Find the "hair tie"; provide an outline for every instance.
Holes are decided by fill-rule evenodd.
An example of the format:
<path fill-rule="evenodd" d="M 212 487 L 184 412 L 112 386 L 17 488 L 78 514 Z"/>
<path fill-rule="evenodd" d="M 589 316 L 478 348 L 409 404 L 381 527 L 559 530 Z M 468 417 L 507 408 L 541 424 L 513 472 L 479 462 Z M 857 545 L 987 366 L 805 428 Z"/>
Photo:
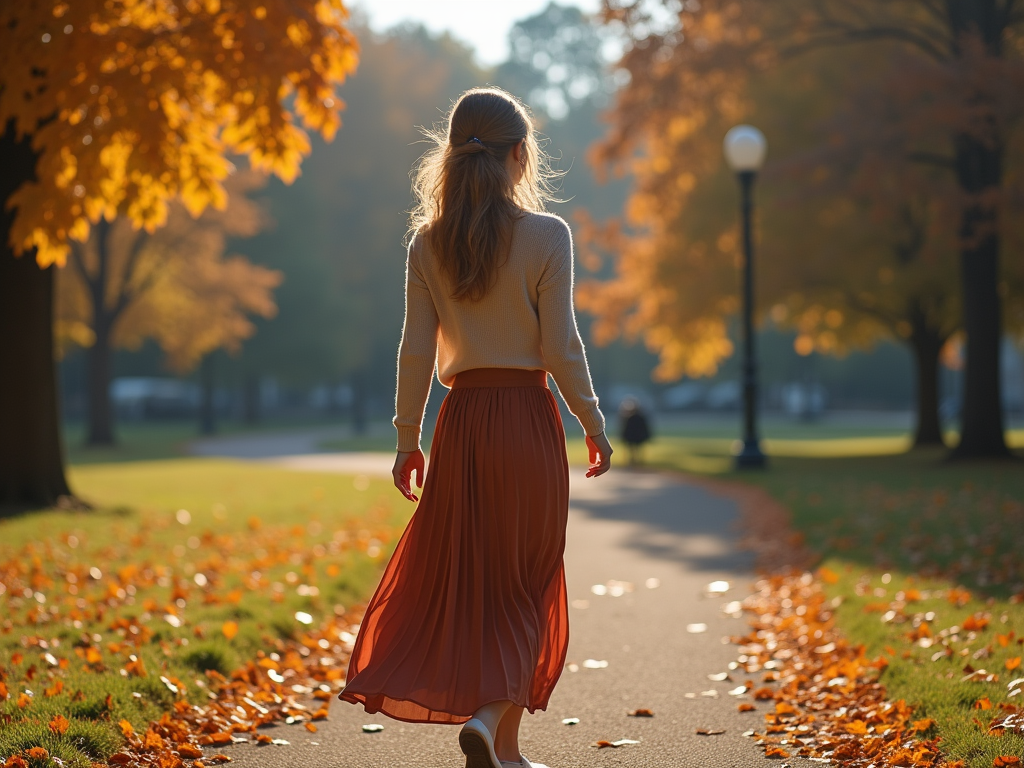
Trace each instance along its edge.
<path fill-rule="evenodd" d="M 483 146 L 483 142 L 477 137 L 476 136 L 472 136 L 466 143 L 477 143 Z"/>

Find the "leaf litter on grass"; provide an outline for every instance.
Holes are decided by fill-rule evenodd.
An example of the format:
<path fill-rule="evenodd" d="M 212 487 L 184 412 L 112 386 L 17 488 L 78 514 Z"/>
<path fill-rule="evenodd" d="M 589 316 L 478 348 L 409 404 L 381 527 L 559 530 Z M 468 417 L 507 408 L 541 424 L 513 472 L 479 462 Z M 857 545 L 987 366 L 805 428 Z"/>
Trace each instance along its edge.
<path fill-rule="evenodd" d="M 244 531 L 229 533 L 193 530 L 194 516 L 182 509 L 168 518 L 148 517 L 145 528 L 93 542 L 78 527 L 0 551 L 0 708 L 0 765 L 88 765 L 104 758 L 116 765 L 174 768 L 226 762 L 210 752 L 239 741 L 286 745 L 258 730 L 281 723 L 303 724 L 310 733 L 328 714 L 328 701 L 340 689 L 360 618 L 359 609 L 347 610 L 321 595 L 330 580 L 341 576 L 338 563 L 377 559 L 398 531 L 383 524 L 384 513 L 371 512 L 370 519 L 346 518 L 334 530 L 313 519 L 303 525 L 275 526 L 253 517 Z M 101 729 L 106 736 L 91 735 L 83 748 L 82 728 Z M 238 667 L 238 655 L 252 659 Z"/>
<path fill-rule="evenodd" d="M 774 702 L 773 710 L 765 715 L 766 726 L 756 742 L 771 757 L 783 758 L 795 756 L 826 760 L 853 768 L 964 766 L 963 762 L 949 760 L 942 752 L 932 718 L 916 716 L 912 708 L 902 700 L 889 701 L 879 678 L 889 664 L 885 656 L 869 659 L 863 647 L 851 644 L 836 630 L 832 603 L 811 573 L 761 579 L 743 605 L 753 617 L 750 634 L 732 639 L 741 646 L 737 667 L 751 675 L 763 672 L 763 685 L 752 692 L 755 700 Z M 979 712 L 993 711 L 987 723 L 976 719 L 979 729 L 996 739 L 1009 732 L 1024 733 L 1024 707 L 1004 702 L 996 706 L 984 695 L 974 705 Z M 905 635 L 908 643 L 920 645 L 923 638 L 948 650 L 966 631 L 974 641 L 989 623 L 984 613 L 975 613 L 963 624 L 972 628 L 949 627 L 932 635 L 920 621 Z M 996 683 L 999 677 L 967 665 L 964 670 L 968 678 L 987 684 Z M 962 594 L 948 594 L 947 599 L 959 605 L 966 604 Z"/>

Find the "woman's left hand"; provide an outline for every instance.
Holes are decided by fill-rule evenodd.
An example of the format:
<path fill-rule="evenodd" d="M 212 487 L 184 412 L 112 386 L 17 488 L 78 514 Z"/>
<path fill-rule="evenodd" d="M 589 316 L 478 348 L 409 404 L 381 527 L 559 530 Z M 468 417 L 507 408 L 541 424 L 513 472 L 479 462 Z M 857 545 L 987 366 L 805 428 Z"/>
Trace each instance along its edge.
<path fill-rule="evenodd" d="M 425 461 L 422 450 L 418 449 L 412 452 L 398 452 L 393 470 L 393 477 L 396 488 L 408 499 L 415 502 L 419 499 L 412 491 L 412 473 L 416 471 L 416 486 L 421 489 L 424 481 Z"/>

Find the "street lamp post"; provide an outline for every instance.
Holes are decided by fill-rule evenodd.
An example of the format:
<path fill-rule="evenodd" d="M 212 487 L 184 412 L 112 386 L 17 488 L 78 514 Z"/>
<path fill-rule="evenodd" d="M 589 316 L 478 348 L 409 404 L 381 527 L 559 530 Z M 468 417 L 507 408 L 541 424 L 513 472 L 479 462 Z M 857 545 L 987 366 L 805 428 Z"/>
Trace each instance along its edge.
<path fill-rule="evenodd" d="M 741 189 L 741 210 L 743 234 L 744 265 L 743 286 L 743 331 L 744 353 L 743 365 L 744 431 L 742 447 L 734 458 L 737 469 L 762 468 L 766 465 L 766 458 L 760 447 L 757 426 L 757 372 L 753 323 L 753 247 L 752 226 L 753 188 L 757 173 L 763 163 L 767 147 L 765 137 L 758 129 L 747 125 L 739 125 L 729 130 L 724 141 L 724 151 L 727 163 L 737 175 Z"/>

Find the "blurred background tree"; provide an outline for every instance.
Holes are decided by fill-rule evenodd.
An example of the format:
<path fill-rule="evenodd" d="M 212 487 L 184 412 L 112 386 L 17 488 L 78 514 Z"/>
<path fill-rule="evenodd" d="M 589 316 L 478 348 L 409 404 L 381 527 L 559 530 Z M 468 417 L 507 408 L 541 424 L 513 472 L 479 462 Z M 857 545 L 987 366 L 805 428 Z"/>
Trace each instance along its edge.
<path fill-rule="evenodd" d="M 18 374 L 0 379 L 0 503 L 48 505 L 71 495 L 63 472 L 53 354 L 53 267 L 64 263 L 71 239 L 85 241 L 91 225 L 121 215 L 152 231 L 166 222 L 169 200 L 179 196 L 191 214 L 226 203 L 222 180 L 229 174 L 228 152 L 247 155 L 255 168 L 292 180 L 310 143 L 297 122 L 330 138 L 338 128 L 341 104 L 335 89 L 355 67 L 357 44 L 345 25 L 346 11 L 340 0 L 269 0 L 257 6 L 232 0 L 189 0 L 172 6 L 129 0 L 114 4 L 97 0 L 75 3 L 0 5 L 0 163 L 5 168 L 0 194 L 0 359 L 18 365 Z"/>
<path fill-rule="evenodd" d="M 266 225 L 267 215 L 248 195 L 265 184 L 264 177 L 251 171 L 236 173 L 224 181 L 228 204 L 223 210 L 207 209 L 196 219 L 177 201 L 171 204 L 166 225 L 151 234 L 133 227 L 130 219 L 99 220 L 84 243 L 72 242 L 69 267 L 58 272 L 56 292 L 57 342 L 59 347 L 75 344 L 87 348 L 88 376 L 87 445 L 109 445 L 115 442 L 114 417 L 110 393 L 113 347 L 138 350 L 145 339 L 154 338 L 166 355 L 169 367 L 178 374 L 188 373 L 211 351 L 222 348 L 238 353 L 242 342 L 256 331 L 247 313 L 269 318 L 277 312 L 271 292 L 281 283 L 282 273 L 252 264 L 240 255 L 223 256 L 228 238 L 251 237 Z"/>
<path fill-rule="evenodd" d="M 630 84 L 618 92 L 609 132 L 595 152 L 595 162 L 634 173 L 636 181 L 623 221 L 592 230 L 589 238 L 615 253 L 616 280 L 587 286 L 580 299 L 600 317 L 598 329 L 605 337 L 621 332 L 640 334 L 661 354 L 660 376 L 711 374 L 732 352 L 728 326 L 738 309 L 735 183 L 722 162 L 721 139 L 730 126 L 750 119 L 768 133 L 772 165 L 765 178 L 789 189 L 762 189 L 764 244 L 759 262 L 758 304 L 799 328 L 802 351 L 838 352 L 891 336 L 911 345 L 918 368 L 918 442 L 934 442 L 938 436 L 934 374 L 939 349 L 957 326 L 967 330 L 968 351 L 961 440 L 955 455 L 1004 455 L 998 360 L 1003 321 L 998 302 L 1018 264 L 997 271 L 1000 232 L 1021 198 L 1001 176 L 974 177 L 958 164 L 991 166 L 1020 135 L 1015 121 L 1023 102 L 1015 32 L 1021 16 L 1008 5 L 990 3 L 995 30 L 953 2 L 946 11 L 925 2 L 847 4 L 711 0 L 699 4 L 605 3 L 605 19 L 625 29 L 626 49 L 619 64 Z M 973 43 L 979 34 L 999 37 L 988 49 Z M 926 41 L 937 35 L 945 43 L 939 58 Z"/>

